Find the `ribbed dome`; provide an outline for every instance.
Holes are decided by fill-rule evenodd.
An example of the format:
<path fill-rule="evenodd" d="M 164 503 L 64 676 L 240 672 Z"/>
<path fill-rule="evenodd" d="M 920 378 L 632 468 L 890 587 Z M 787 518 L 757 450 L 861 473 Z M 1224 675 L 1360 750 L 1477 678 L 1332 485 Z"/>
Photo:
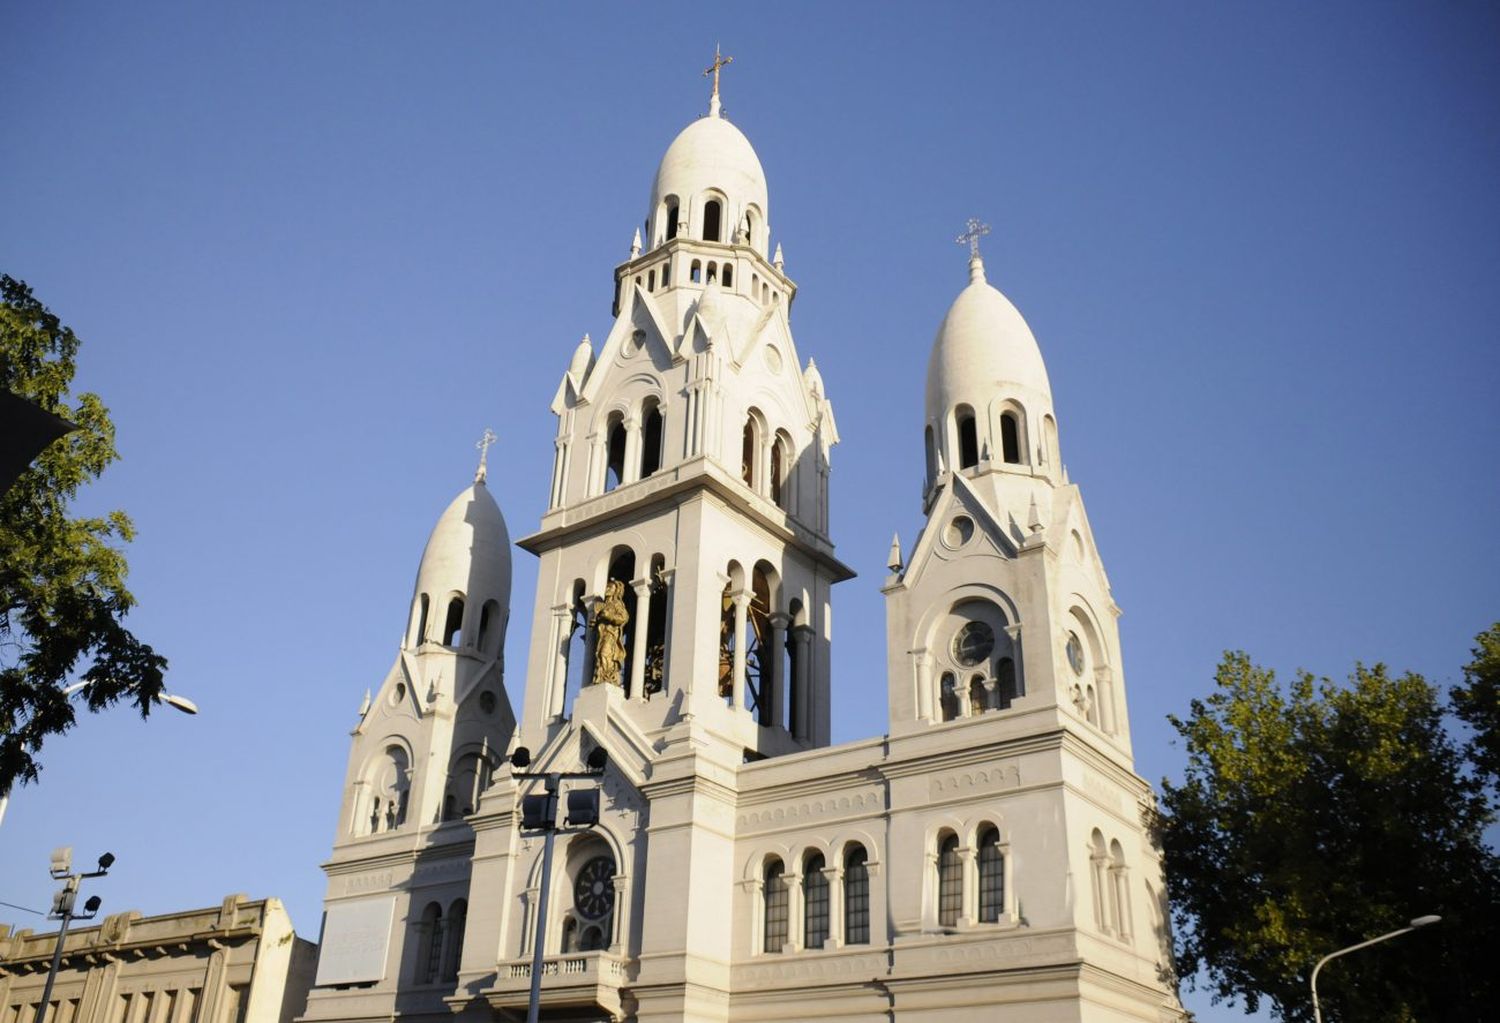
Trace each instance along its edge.
<path fill-rule="evenodd" d="M 754 206 L 758 211 L 756 221 L 762 225 L 768 222 L 768 195 L 765 175 L 759 160 L 748 139 L 737 127 L 721 117 L 710 115 L 694 121 L 675 138 L 662 158 L 653 184 L 650 209 L 655 213 L 664 199 L 675 196 L 685 207 L 710 189 L 722 192 L 728 200 L 725 240 L 730 240 L 734 225 L 742 223 L 747 207 Z"/>
<path fill-rule="evenodd" d="M 1051 404 L 1050 385 L 1038 344 L 1022 316 L 1005 296 L 985 281 L 982 261 L 971 259 L 971 282 L 952 303 L 937 333 L 929 358 L 926 387 L 926 415 L 929 422 L 942 421 L 950 409 L 962 402 L 982 411 L 1002 392 L 1014 392 L 1016 397 L 1042 400 L 1049 410 Z"/>
<path fill-rule="evenodd" d="M 499 507 L 483 482 L 476 482 L 458 495 L 441 515 L 428 540 L 418 572 L 416 590 L 436 601 L 455 591 L 463 594 L 472 606 L 489 599 L 498 600 L 503 608 L 509 606 L 512 567 L 508 531 Z"/>

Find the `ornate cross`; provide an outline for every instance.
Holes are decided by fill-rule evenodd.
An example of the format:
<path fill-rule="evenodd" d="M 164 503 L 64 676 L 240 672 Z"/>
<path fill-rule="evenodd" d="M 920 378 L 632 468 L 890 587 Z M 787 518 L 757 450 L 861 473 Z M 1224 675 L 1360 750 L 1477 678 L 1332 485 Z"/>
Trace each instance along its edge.
<path fill-rule="evenodd" d="M 487 454 L 489 447 L 497 441 L 497 436 L 491 429 L 486 428 L 482 436 L 475 446 L 480 453 L 480 459 L 475 478 L 475 482 L 484 482 L 487 476 Z"/>
<path fill-rule="evenodd" d="M 967 220 L 966 230 L 955 239 L 956 243 L 961 245 L 968 244 L 972 257 L 980 256 L 979 247 L 979 238 L 990 233 L 990 226 L 973 217 Z"/>
<path fill-rule="evenodd" d="M 721 69 L 731 63 L 735 59 L 731 56 L 721 56 L 719 44 L 716 43 L 715 59 L 712 65 L 703 72 L 704 77 L 712 76 L 713 82 L 710 107 L 711 107 L 711 115 L 717 115 L 719 106 L 719 81 Z"/>

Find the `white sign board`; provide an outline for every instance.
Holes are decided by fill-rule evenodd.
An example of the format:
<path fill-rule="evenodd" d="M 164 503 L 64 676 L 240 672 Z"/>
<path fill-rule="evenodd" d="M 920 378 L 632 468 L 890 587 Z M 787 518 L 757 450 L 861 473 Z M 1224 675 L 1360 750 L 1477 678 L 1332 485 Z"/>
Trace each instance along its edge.
<path fill-rule="evenodd" d="M 384 975 L 396 900 L 395 896 L 383 896 L 329 905 L 326 914 L 315 982 L 316 987 L 380 981 Z"/>

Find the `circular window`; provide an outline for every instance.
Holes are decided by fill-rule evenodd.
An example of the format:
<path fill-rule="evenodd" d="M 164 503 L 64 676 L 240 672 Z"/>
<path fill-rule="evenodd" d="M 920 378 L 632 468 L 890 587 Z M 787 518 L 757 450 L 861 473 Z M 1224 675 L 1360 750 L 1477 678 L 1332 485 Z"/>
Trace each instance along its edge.
<path fill-rule="evenodd" d="M 993 651 L 995 642 L 994 630 L 986 622 L 972 621 L 963 626 L 955 637 L 953 645 L 953 655 L 958 662 L 965 667 L 973 667 L 986 660 Z"/>
<path fill-rule="evenodd" d="M 480 709 L 484 714 L 489 715 L 495 712 L 497 704 L 497 700 L 495 694 L 490 691 L 482 691 L 478 700 Z"/>
<path fill-rule="evenodd" d="M 574 887 L 575 909 L 584 920 L 594 921 L 604 918 L 612 912 L 615 898 L 614 878 L 615 868 L 612 858 L 608 856 L 598 856 L 585 863 L 578 873 Z"/>
<path fill-rule="evenodd" d="M 777 347 L 771 346 L 767 346 L 764 351 L 764 357 L 767 368 L 774 374 L 780 373 L 783 363 L 782 355 Z"/>
<path fill-rule="evenodd" d="M 406 692 L 406 687 L 404 683 L 398 682 L 392 690 L 389 703 L 393 706 L 398 706 L 404 701 Z"/>
<path fill-rule="evenodd" d="M 1069 632 L 1065 648 L 1068 661 L 1075 675 L 1083 676 L 1085 666 L 1084 653 L 1081 641 L 1075 633 Z"/>
<path fill-rule="evenodd" d="M 943 534 L 943 539 L 946 546 L 956 549 L 967 543 L 974 533 L 974 524 L 972 519 L 963 515 L 956 515 L 947 525 Z"/>

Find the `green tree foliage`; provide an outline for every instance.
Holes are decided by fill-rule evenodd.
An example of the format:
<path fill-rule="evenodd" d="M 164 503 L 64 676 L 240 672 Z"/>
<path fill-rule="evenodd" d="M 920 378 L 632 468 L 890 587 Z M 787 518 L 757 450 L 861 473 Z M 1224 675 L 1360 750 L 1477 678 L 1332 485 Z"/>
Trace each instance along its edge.
<path fill-rule="evenodd" d="M 1412 917 L 1439 913 L 1442 923 L 1330 962 L 1318 978 L 1325 1019 L 1372 1023 L 1494 1019 L 1500 997 L 1492 955 L 1500 942 L 1500 862 L 1481 835 L 1490 817 L 1483 776 L 1472 770 L 1447 726 L 1442 694 L 1420 676 L 1357 665 L 1346 686 L 1300 673 L 1288 688 L 1242 652 L 1225 654 L 1209 697 L 1193 701 L 1187 719 L 1170 718 L 1186 745 L 1188 761 L 1181 785 L 1165 782 L 1159 828 L 1173 908 L 1177 965 L 1183 977 L 1201 975 L 1217 1000 L 1236 999 L 1253 1012 L 1264 998 L 1282 1021 L 1310 1020 L 1309 974 L 1321 956 L 1407 925 Z"/>
<path fill-rule="evenodd" d="M 126 560 L 118 545 L 132 539 L 133 525 L 121 511 L 102 517 L 69 517 L 68 504 L 84 484 L 98 477 L 117 456 L 109 413 L 96 394 L 68 397 L 80 341 L 21 282 L 0 274 L 0 386 L 81 427 L 50 445 L 0 499 L 0 796 L 18 781 L 35 780 L 39 767 L 36 757 L 47 737 L 67 730 L 74 722 L 74 707 L 62 690 L 71 683 L 88 682 L 77 697 L 94 711 L 126 698 L 146 716 L 160 695 L 166 661 L 124 627 L 122 620 L 135 601 L 125 586 Z"/>
<path fill-rule="evenodd" d="M 1472 651 L 1473 659 L 1464 669 L 1465 684 L 1455 687 L 1452 695 L 1455 713 L 1474 731 L 1468 746 L 1469 755 L 1478 769 L 1494 779 L 1500 776 L 1500 622 L 1476 638 L 1477 647 Z"/>

